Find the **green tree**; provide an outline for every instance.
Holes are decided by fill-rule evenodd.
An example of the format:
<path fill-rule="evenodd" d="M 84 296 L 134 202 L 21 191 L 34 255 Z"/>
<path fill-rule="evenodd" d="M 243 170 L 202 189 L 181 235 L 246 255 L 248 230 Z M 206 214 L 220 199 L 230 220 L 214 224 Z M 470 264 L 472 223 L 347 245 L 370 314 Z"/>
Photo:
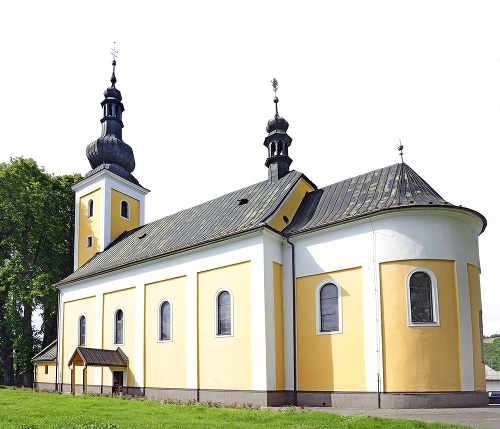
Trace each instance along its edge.
<path fill-rule="evenodd" d="M 495 338 L 492 343 L 484 343 L 484 360 L 486 364 L 496 371 L 500 371 L 500 339 L 497 335 L 493 335 L 489 338 Z"/>
<path fill-rule="evenodd" d="M 12 384 L 15 378 L 22 376 L 22 385 L 31 386 L 33 376 L 31 359 L 34 353 L 43 345 L 49 344 L 56 336 L 57 294 L 53 284 L 72 271 L 73 259 L 74 196 L 70 186 L 82 178 L 78 175 L 54 176 L 46 173 L 33 159 L 13 158 L 9 163 L 0 164 L 0 252 L 0 295 L 2 306 L 0 313 L 0 339 L 4 369 L 5 384 Z M 33 310 L 41 308 L 43 321 L 40 331 L 35 331 L 32 325 Z"/>

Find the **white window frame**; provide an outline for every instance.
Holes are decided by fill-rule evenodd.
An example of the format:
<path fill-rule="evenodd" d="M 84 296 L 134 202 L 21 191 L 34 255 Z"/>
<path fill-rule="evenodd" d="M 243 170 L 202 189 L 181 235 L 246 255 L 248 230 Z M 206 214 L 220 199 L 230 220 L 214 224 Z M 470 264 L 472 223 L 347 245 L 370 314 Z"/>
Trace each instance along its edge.
<path fill-rule="evenodd" d="M 87 325 L 87 319 L 85 315 L 86 314 L 81 313 L 78 317 L 77 322 L 77 341 L 78 347 L 86 347 L 87 341 L 87 332 L 88 334 Z M 84 317 L 85 319 L 85 340 L 84 344 L 80 344 L 81 334 L 81 318 Z"/>
<path fill-rule="evenodd" d="M 127 200 L 123 199 L 122 199 L 120 203 L 120 216 L 125 219 L 130 219 L 130 204 Z M 127 206 L 127 215 L 129 216 L 123 216 L 122 213 L 122 206 L 124 202 Z"/>
<path fill-rule="evenodd" d="M 316 335 L 334 335 L 343 333 L 343 328 L 342 293 L 342 288 L 340 284 L 336 281 L 332 279 L 322 281 L 316 288 L 315 293 L 315 298 L 316 330 Z M 339 329 L 336 331 L 321 331 L 321 304 L 320 293 L 323 286 L 328 284 L 332 284 L 337 287 L 338 293 L 338 311 Z"/>
<path fill-rule="evenodd" d="M 125 322 L 124 324 L 125 318 L 125 311 L 120 307 L 119 307 L 115 309 L 113 316 L 113 344 L 116 345 L 124 345 L 125 343 Z M 116 335 L 117 331 L 116 328 L 116 324 L 117 320 L 116 319 L 116 315 L 119 310 L 121 310 L 123 318 L 122 319 L 122 337 L 123 341 L 121 343 L 117 341 Z"/>
<path fill-rule="evenodd" d="M 225 288 L 221 288 L 215 293 L 214 298 L 214 337 L 219 338 L 234 337 L 234 298 L 232 293 L 229 289 Z M 231 320 L 231 334 L 218 334 L 218 317 L 219 319 L 218 299 L 219 295 L 223 292 L 228 292 L 230 297 L 231 302 L 230 306 Z"/>
<path fill-rule="evenodd" d="M 407 275 L 405 283 L 406 285 L 407 316 L 408 326 L 416 327 L 429 326 L 440 326 L 439 308 L 438 295 L 438 288 L 437 279 L 434 273 L 429 269 L 425 267 L 419 267 L 411 270 Z M 433 316 L 433 322 L 428 322 L 418 323 L 412 322 L 411 313 L 410 286 L 410 279 L 412 275 L 417 272 L 423 272 L 427 274 L 430 278 L 431 282 L 431 293 Z"/>
<path fill-rule="evenodd" d="M 173 318 L 173 306 L 171 301 L 167 299 L 163 299 L 159 304 L 158 306 L 157 313 L 158 318 L 157 329 L 157 341 L 160 342 L 172 342 L 173 340 L 173 324 L 172 326 Z M 168 339 L 162 339 L 161 336 L 161 330 L 162 318 L 161 311 L 162 305 L 166 302 L 168 302 L 170 306 L 170 338 Z"/>

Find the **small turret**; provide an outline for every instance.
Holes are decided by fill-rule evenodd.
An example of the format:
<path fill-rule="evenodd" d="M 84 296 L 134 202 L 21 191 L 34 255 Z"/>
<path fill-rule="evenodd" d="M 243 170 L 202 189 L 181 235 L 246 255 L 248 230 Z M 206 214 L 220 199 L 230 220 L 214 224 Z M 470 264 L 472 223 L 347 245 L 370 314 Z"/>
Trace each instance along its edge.
<path fill-rule="evenodd" d="M 268 149 L 268 157 L 265 164 L 268 168 L 270 181 L 274 182 L 280 179 L 290 172 L 289 168 L 293 160 L 288 155 L 288 148 L 291 144 L 292 138 L 286 133 L 289 126 L 288 122 L 278 114 L 278 104 L 279 100 L 276 95 L 278 84 L 277 80 L 273 78 L 272 84 L 275 95 L 274 101 L 275 105 L 275 117 L 269 120 L 266 129 L 269 134 L 264 140 L 264 144 Z"/>

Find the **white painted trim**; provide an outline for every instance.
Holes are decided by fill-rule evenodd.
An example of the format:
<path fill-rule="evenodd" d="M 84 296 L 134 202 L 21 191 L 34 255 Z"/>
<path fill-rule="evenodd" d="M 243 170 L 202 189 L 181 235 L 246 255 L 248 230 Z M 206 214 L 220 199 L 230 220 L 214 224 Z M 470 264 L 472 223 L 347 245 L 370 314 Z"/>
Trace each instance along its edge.
<path fill-rule="evenodd" d="M 341 334 L 343 333 L 342 312 L 342 288 L 338 282 L 332 279 L 322 281 L 316 288 L 315 291 L 315 301 L 316 335 L 330 335 Z M 335 331 L 321 331 L 321 314 L 320 293 L 322 288 L 328 284 L 332 284 L 337 288 L 338 298 L 338 317 L 339 329 Z"/>
<path fill-rule="evenodd" d="M 234 298 L 232 292 L 227 288 L 221 288 L 215 293 L 214 298 L 214 338 L 234 337 Z M 224 292 L 228 292 L 230 297 L 230 302 L 231 324 L 231 334 L 218 334 L 218 319 L 219 315 L 218 310 L 218 301 L 219 295 Z"/>
<path fill-rule="evenodd" d="M 472 329 L 469 286 L 467 266 L 467 261 L 461 257 L 456 260 L 456 270 L 458 302 L 459 328 L 459 337 L 461 373 L 462 391 L 474 391 L 474 369 L 473 352 Z"/>
<path fill-rule="evenodd" d="M 170 300 L 165 298 L 160 301 L 157 307 L 157 342 L 162 343 L 169 342 L 173 342 L 173 306 Z M 164 303 L 168 303 L 170 307 L 170 312 L 169 316 L 170 322 L 170 330 L 168 339 L 161 339 L 161 333 L 162 317 L 161 310 Z"/>
<path fill-rule="evenodd" d="M 121 346 L 125 345 L 125 314 L 124 310 L 120 307 L 116 308 L 113 314 L 113 334 L 112 332 L 113 338 L 113 345 Z M 121 343 L 117 341 L 116 335 L 117 331 L 116 323 L 117 321 L 116 316 L 118 311 L 122 311 L 122 336 L 123 340 Z"/>
<path fill-rule="evenodd" d="M 185 351 L 186 355 L 186 378 L 185 383 L 187 389 L 197 389 L 199 386 L 198 348 L 198 339 L 199 335 L 198 330 L 198 296 L 197 273 L 192 267 L 185 272 L 186 279 L 185 302 L 185 337 L 186 347 Z"/>
<path fill-rule="evenodd" d="M 424 326 L 433 327 L 440 327 L 439 311 L 438 290 L 437 279 L 434 273 L 429 269 L 425 267 L 419 267 L 413 269 L 407 274 L 405 282 L 406 292 L 407 323 L 409 327 L 420 327 Z M 424 323 L 412 322 L 411 317 L 410 285 L 410 279 L 413 274 L 418 272 L 422 272 L 426 273 L 429 277 L 431 281 L 431 297 L 432 301 L 433 321 Z"/>
<path fill-rule="evenodd" d="M 151 191 L 139 185 L 137 185 L 107 170 L 104 169 L 97 173 L 96 173 L 89 177 L 80 181 L 72 186 L 72 188 L 75 192 L 79 192 L 82 189 L 103 179 L 107 176 L 111 179 L 126 186 L 126 187 L 131 188 L 136 192 L 145 195 Z"/>

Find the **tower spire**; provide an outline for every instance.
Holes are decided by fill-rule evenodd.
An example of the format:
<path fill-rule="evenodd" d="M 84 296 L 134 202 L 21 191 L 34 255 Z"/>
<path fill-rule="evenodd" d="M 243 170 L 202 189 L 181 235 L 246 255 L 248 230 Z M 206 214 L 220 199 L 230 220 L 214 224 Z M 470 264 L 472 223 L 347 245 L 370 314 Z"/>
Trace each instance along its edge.
<path fill-rule="evenodd" d="M 278 82 L 276 78 L 271 81 L 275 95 L 274 99 L 275 107 L 275 113 L 274 118 L 270 119 L 266 128 L 268 135 L 264 140 L 264 144 L 268 149 L 268 157 L 265 164 L 268 169 L 270 182 L 274 182 L 280 179 L 289 173 L 289 168 L 293 160 L 288 155 L 288 147 L 291 145 L 292 139 L 287 133 L 289 124 L 284 118 L 279 116 L 278 111 L 278 104 L 279 100 L 276 94 L 278 87 Z"/>
<path fill-rule="evenodd" d="M 100 168 L 102 166 L 117 175 L 135 184 L 139 184 L 136 178 L 131 174 L 135 168 L 135 161 L 132 148 L 122 140 L 122 130 L 123 126 L 122 116 L 124 109 L 121 93 L 115 86 L 117 81 L 115 73 L 116 64 L 116 60 L 118 52 L 114 45 L 111 51 L 112 59 L 112 75 L 110 80 L 111 84 L 104 92 L 105 99 L 100 103 L 103 109 L 103 116 L 101 120 L 102 128 L 101 137 L 88 145 L 86 152 L 89 162 L 93 170 Z M 87 175 L 94 174 L 91 170 Z"/>

